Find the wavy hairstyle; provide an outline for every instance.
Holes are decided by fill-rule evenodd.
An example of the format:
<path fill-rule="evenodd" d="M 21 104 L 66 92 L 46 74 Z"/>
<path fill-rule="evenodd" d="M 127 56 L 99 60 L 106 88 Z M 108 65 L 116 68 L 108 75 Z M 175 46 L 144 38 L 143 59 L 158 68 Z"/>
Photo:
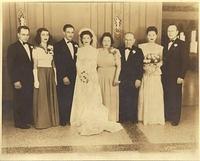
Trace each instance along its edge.
<path fill-rule="evenodd" d="M 35 41 L 38 46 L 41 42 L 41 35 L 42 31 L 47 31 L 49 34 L 49 39 L 47 43 L 48 44 L 52 44 L 52 37 L 48 29 L 44 28 L 39 28 L 36 33 L 35 40 Z"/>

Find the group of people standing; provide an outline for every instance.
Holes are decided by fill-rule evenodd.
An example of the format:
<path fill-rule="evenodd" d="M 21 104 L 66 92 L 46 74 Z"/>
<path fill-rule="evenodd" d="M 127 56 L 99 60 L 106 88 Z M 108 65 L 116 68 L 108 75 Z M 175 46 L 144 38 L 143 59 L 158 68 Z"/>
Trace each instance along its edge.
<path fill-rule="evenodd" d="M 168 35 L 170 42 L 164 47 L 155 43 L 158 32 L 156 27 L 152 26 L 148 27 L 146 32 L 148 42 L 135 46 L 135 40 L 133 32 L 129 32 L 124 35 L 124 45 L 118 48 L 113 47 L 114 41 L 110 32 L 104 32 L 100 40 L 101 48 L 96 49 L 97 40 L 96 36 L 92 30 L 88 28 L 84 28 L 79 31 L 79 44 L 73 41 L 75 28 L 70 24 L 66 24 L 63 28 L 64 38 L 60 41 L 53 45 L 51 42 L 52 37 L 46 28 L 38 28 L 35 39 L 36 45 L 34 46 L 28 43 L 30 29 L 26 26 L 20 26 L 17 31 L 19 40 L 8 47 L 8 68 L 14 92 L 14 113 L 15 127 L 27 129 L 32 125 L 38 129 L 42 129 L 59 125 L 64 126 L 68 124 L 77 128 L 80 135 L 91 135 L 100 133 L 104 130 L 114 132 L 122 129 L 121 123 L 129 121 L 136 123 L 141 120 L 144 124 L 163 124 L 169 120 L 174 127 L 180 122 L 181 107 L 182 84 L 186 72 L 187 64 L 187 54 L 185 48 L 184 42 L 178 38 L 178 28 L 173 24 L 168 26 Z"/>

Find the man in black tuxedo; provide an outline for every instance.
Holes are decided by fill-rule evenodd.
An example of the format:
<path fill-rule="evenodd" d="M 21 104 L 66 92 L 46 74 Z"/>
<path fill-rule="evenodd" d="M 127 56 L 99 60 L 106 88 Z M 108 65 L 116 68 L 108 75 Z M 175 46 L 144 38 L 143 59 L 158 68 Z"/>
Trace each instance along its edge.
<path fill-rule="evenodd" d="M 62 40 L 55 44 L 54 49 L 54 58 L 55 64 L 57 71 L 57 78 L 58 86 L 57 84 L 58 101 L 59 105 L 60 123 L 61 126 L 65 126 L 70 120 L 71 109 L 73 97 L 76 75 L 76 55 L 78 47 L 78 44 L 72 40 L 74 35 L 74 28 L 71 24 L 68 24 L 64 25 L 63 30 L 64 37 Z"/>
<path fill-rule="evenodd" d="M 172 24 L 173 25 L 169 25 L 167 32 L 169 38 L 169 42 L 168 43 L 164 45 L 163 62 L 162 71 L 163 73 L 162 78 L 164 90 L 165 115 L 165 117 L 166 121 L 170 121 L 173 126 L 177 126 L 179 124 L 181 113 L 182 93 L 182 86 L 188 64 L 188 55 L 186 51 L 185 44 L 185 42 L 179 39 L 178 36 L 178 32 L 179 32 L 176 25 Z"/>
<path fill-rule="evenodd" d="M 14 115 L 14 119 L 15 127 L 24 129 L 28 129 L 33 122 L 33 115 L 32 111 L 33 99 L 33 69 L 32 50 L 31 45 L 27 42 L 29 38 L 30 29 L 26 26 L 21 26 L 17 28 L 17 33 L 19 40 L 8 47 L 7 56 L 7 60 L 8 70 L 11 82 L 12 82 L 13 90 Z"/>
<path fill-rule="evenodd" d="M 138 104 L 138 98 L 139 88 L 141 84 L 141 80 L 143 75 L 143 61 L 144 57 L 142 51 L 142 50 L 135 46 L 134 45 L 135 41 L 133 33 L 126 33 L 124 38 L 125 40 L 125 46 L 119 49 L 121 54 L 121 64 L 120 83 L 119 87 L 120 105 L 120 122 L 124 122 L 129 121 L 136 123 L 138 120 L 138 116 L 137 118 L 138 112 L 138 108 L 137 110 Z"/>

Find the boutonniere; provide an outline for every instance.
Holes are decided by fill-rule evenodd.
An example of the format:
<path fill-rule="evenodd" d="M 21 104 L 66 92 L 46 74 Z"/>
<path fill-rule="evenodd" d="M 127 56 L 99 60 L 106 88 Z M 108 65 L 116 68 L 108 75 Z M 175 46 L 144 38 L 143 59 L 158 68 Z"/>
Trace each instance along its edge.
<path fill-rule="evenodd" d="M 137 52 L 134 50 L 132 50 L 132 53 L 135 54 Z"/>
<path fill-rule="evenodd" d="M 31 44 L 30 47 L 32 50 L 34 48 Z"/>
<path fill-rule="evenodd" d="M 53 45 L 48 45 L 47 47 L 47 51 L 48 53 L 53 55 Z"/>
<path fill-rule="evenodd" d="M 175 43 L 174 46 L 175 47 L 177 47 L 179 45 Z"/>
<path fill-rule="evenodd" d="M 76 48 L 78 48 L 78 45 L 76 44 L 73 46 Z"/>
<path fill-rule="evenodd" d="M 118 52 L 118 50 L 114 48 L 110 48 L 109 52 L 114 55 Z"/>

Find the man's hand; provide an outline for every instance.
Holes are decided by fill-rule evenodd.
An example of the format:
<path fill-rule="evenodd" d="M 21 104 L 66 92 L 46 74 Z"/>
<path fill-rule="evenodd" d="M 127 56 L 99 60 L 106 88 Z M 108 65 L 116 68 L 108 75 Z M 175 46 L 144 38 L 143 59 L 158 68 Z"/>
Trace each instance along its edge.
<path fill-rule="evenodd" d="M 70 83 L 70 81 L 68 77 L 67 76 L 63 78 L 63 81 L 64 85 L 69 85 Z"/>
<path fill-rule="evenodd" d="M 14 83 L 14 88 L 17 89 L 21 89 L 22 87 L 22 85 L 20 81 L 18 81 Z"/>
<path fill-rule="evenodd" d="M 138 88 L 141 86 L 141 81 L 140 80 L 136 80 L 135 83 L 135 87 Z"/>
<path fill-rule="evenodd" d="M 34 87 L 37 88 L 39 88 L 39 81 L 35 81 L 34 83 Z"/>
<path fill-rule="evenodd" d="M 177 80 L 177 84 L 182 84 L 184 81 L 182 78 L 178 77 Z"/>
<path fill-rule="evenodd" d="M 118 80 L 114 80 L 113 82 L 113 86 L 118 86 L 120 83 L 120 81 Z"/>

